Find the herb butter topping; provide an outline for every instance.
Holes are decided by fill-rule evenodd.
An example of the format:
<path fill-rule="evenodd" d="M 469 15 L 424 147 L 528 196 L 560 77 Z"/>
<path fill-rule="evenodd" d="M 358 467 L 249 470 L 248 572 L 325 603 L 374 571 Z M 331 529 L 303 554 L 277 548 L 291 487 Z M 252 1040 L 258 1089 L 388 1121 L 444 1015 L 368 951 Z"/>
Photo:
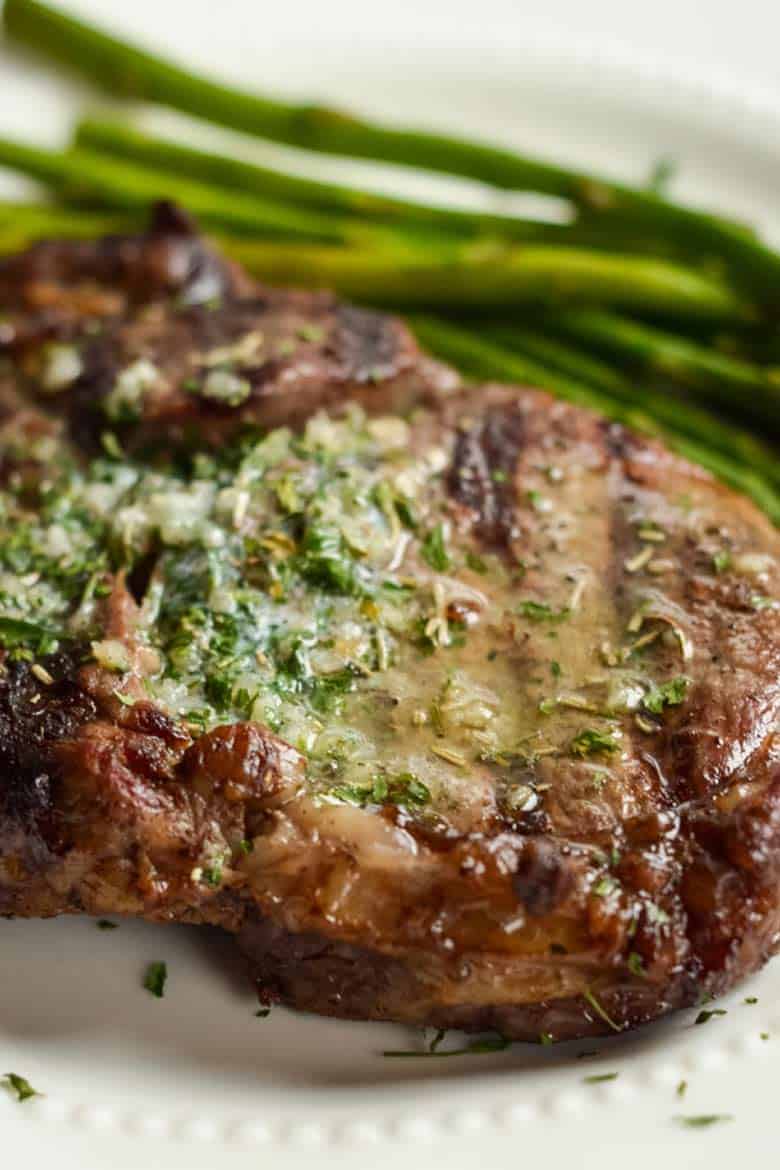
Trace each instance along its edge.
<path fill-rule="evenodd" d="M 324 801 L 401 806 L 415 816 L 433 808 L 450 816 L 492 791 L 505 816 L 522 817 L 543 806 L 550 783 L 546 758 L 563 757 L 588 773 L 593 794 L 603 789 L 631 734 L 657 731 L 669 709 L 686 703 L 693 650 L 685 625 L 652 584 L 651 559 L 667 539 L 661 525 L 647 516 L 636 522 L 636 545 L 623 567 L 634 598 L 627 620 L 589 604 L 587 579 L 579 572 L 563 573 L 538 597 L 519 559 L 481 547 L 447 488 L 451 451 L 398 417 L 368 418 L 354 407 L 336 419 L 319 413 L 298 436 L 286 428 L 161 470 L 125 459 L 116 442 L 105 443 L 108 455 L 85 465 L 47 449 L 36 454 L 52 470 L 31 485 L 21 471 L 13 472 L 0 499 L 5 537 L 0 544 L 0 641 L 10 656 L 29 660 L 42 686 L 53 680 L 41 658 L 71 644 L 117 675 L 116 697 L 132 704 L 123 682 L 133 667 L 128 647 L 100 624 L 113 577 L 121 569 L 141 604 L 136 636 L 147 649 L 142 683 L 148 697 L 185 723 L 195 736 L 226 721 L 260 721 L 306 754 L 313 791 Z M 546 474 L 545 508 L 528 491 L 518 496 L 543 531 L 563 532 L 556 499 L 573 477 Z M 653 651 L 663 644 L 676 659 L 676 673 L 653 666 Z M 723 574 L 727 566 L 720 556 L 710 571 Z"/>

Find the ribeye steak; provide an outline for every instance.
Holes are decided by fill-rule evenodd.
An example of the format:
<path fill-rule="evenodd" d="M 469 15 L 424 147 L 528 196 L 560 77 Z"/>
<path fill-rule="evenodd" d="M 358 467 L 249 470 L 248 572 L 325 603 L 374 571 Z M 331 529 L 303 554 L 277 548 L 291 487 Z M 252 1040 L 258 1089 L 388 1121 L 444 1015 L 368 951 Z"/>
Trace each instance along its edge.
<path fill-rule="evenodd" d="M 0 376 L 0 914 L 33 916 L 86 911 L 221 925 L 239 936 L 263 998 L 335 1015 L 499 1031 L 510 1038 L 566 1037 L 632 1026 L 725 988 L 768 958 L 780 939 L 780 591 L 778 535 L 752 505 L 655 443 L 532 389 L 469 386 L 420 352 L 401 322 L 315 294 L 261 289 L 218 257 L 171 208 L 144 236 L 85 244 L 45 243 L 0 265 L 2 372 Z"/>

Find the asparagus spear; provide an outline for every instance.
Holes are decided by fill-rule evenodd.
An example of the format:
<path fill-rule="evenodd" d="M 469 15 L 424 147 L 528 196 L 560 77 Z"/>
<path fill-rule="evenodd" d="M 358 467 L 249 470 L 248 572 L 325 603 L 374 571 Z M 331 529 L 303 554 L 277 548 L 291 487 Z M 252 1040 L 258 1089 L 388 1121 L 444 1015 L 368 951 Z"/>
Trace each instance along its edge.
<path fill-rule="evenodd" d="M 562 222 L 531 220 L 520 217 L 432 205 L 393 197 L 358 188 L 316 180 L 237 159 L 229 155 L 196 149 L 176 141 L 148 134 L 130 123 L 89 117 L 78 122 L 72 142 L 78 147 L 145 164 L 226 189 L 258 194 L 337 214 L 370 220 L 403 232 L 430 231 L 469 237 L 489 235 L 513 240 L 583 245 L 609 251 L 636 252 L 661 258 L 675 259 L 675 250 L 662 235 L 639 233 L 630 216 L 610 216 L 608 222 L 585 215 Z"/>
<path fill-rule="evenodd" d="M 475 378 L 494 379 L 547 388 L 570 401 L 596 410 L 601 409 L 603 399 L 597 390 L 583 382 L 555 370 L 529 356 L 510 351 L 492 341 L 486 341 L 465 327 L 432 315 L 414 314 L 408 321 L 421 343 L 435 353 L 456 365 L 464 373 Z"/>
<path fill-rule="evenodd" d="M 777 372 L 728 356 L 659 328 L 629 320 L 617 314 L 593 310 L 580 310 L 561 313 L 548 323 L 550 328 L 614 358 L 631 368 L 679 383 L 706 401 L 714 400 L 726 408 L 748 415 L 777 433 L 780 404 L 780 379 Z"/>
<path fill-rule="evenodd" d="M 270 282 L 332 288 L 345 296 L 394 309 L 410 306 L 481 310 L 527 304 L 546 306 L 594 302 L 669 312 L 696 319 L 738 318 L 742 306 L 724 285 L 673 265 L 630 256 L 604 254 L 583 249 L 528 247 L 493 242 L 457 242 L 432 253 L 430 248 L 410 247 L 389 239 L 364 248 L 323 247 L 295 242 L 259 241 L 224 234 L 220 241 L 229 255 L 259 277 Z M 12 165 L 51 182 L 58 191 L 74 196 L 80 178 L 85 191 L 118 209 L 134 214 L 146 206 L 142 188 L 121 187 L 115 174 L 100 167 L 88 171 L 80 159 L 0 141 L 0 165 Z M 221 228 L 224 208 L 220 202 L 218 214 L 207 217 Z"/>
<path fill-rule="evenodd" d="M 12 234 L 26 243 L 46 237 L 92 238 L 140 228 L 147 217 L 89 209 L 76 211 L 58 204 L 0 201 L 0 238 L 4 251 L 8 252 L 7 241 Z"/>
<path fill-rule="evenodd" d="M 543 331 L 535 318 L 532 327 L 500 325 L 488 325 L 480 331 L 489 340 L 512 352 L 518 351 L 544 365 L 570 375 L 586 384 L 621 397 L 625 395 L 636 397 L 636 390 L 626 380 L 623 374 L 612 367 L 605 361 L 587 352 Z"/>
<path fill-rule="evenodd" d="M 528 157 L 500 147 L 411 129 L 386 127 L 325 107 L 284 103 L 197 76 L 189 70 L 122 41 L 35 0 L 5 0 L 4 19 L 7 35 L 96 81 L 114 95 L 119 94 L 156 101 L 259 136 L 313 150 L 381 160 L 471 177 L 503 188 L 532 190 L 562 196 L 597 217 L 628 210 L 643 230 L 648 226 L 674 241 L 689 255 L 724 262 L 745 287 L 759 294 L 772 315 L 780 311 L 780 255 L 738 226 L 705 212 L 676 205 L 650 191 L 637 189 L 599 177 Z"/>
<path fill-rule="evenodd" d="M 294 237 L 322 241 L 343 241 L 348 235 L 339 220 L 308 210 L 299 210 L 268 200 L 225 192 L 190 180 L 180 180 L 167 173 L 134 166 L 84 150 L 75 150 L 64 153 L 37 148 L 8 139 L 0 139 L 0 165 L 22 172 L 52 187 L 62 199 L 80 202 L 85 199 L 104 206 L 129 211 L 143 211 L 156 199 L 174 198 L 200 217 L 205 225 L 258 236 Z"/>
<path fill-rule="evenodd" d="M 333 288 L 344 295 L 374 304 L 394 307 L 423 306 L 441 309 L 493 309 L 509 305 L 554 306 L 597 303 L 654 313 L 670 312 L 683 318 L 736 320 L 746 312 L 738 297 L 723 283 L 673 264 L 630 255 L 605 253 L 571 247 L 515 246 L 498 242 L 462 243 L 431 257 L 427 250 L 355 250 L 234 242 L 228 251 L 258 277 L 281 284 L 300 282 Z"/>
<path fill-rule="evenodd" d="M 126 122 L 87 118 L 78 123 L 73 140 L 76 147 L 113 156 L 188 177 L 207 184 L 305 206 L 328 212 L 378 221 L 384 224 L 438 229 L 458 235 L 495 234 L 515 239 L 534 240 L 565 238 L 571 233 L 569 225 L 531 221 L 514 216 L 484 213 L 431 205 L 301 176 L 238 159 L 229 155 L 198 149 L 146 133 Z"/>

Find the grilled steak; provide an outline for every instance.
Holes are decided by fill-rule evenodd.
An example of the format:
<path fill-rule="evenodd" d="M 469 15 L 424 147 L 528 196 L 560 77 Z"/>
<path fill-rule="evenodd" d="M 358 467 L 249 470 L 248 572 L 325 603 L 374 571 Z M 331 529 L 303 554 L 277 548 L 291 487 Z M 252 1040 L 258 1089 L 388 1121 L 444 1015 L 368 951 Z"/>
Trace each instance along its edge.
<path fill-rule="evenodd" d="M 375 410 L 407 410 L 420 401 L 434 400 L 457 383 L 454 374 L 421 354 L 408 331 L 397 319 L 339 303 L 330 294 L 263 289 L 210 249 L 179 210 L 162 205 L 146 235 L 109 238 L 93 242 L 46 242 L 0 264 L 0 351 L 11 355 L 28 396 L 67 421 L 80 446 L 93 448 L 107 429 L 133 449 L 168 448 L 171 441 L 201 448 L 243 428 L 299 423 L 318 409 L 354 399 Z"/>
<path fill-rule="evenodd" d="M 752 505 L 654 443 L 536 391 L 500 386 L 458 389 L 456 377 L 418 354 L 403 327 L 390 319 L 342 307 L 328 297 L 258 290 L 174 222 L 139 240 L 103 242 L 68 258 L 68 245 L 47 245 L 8 264 L 4 287 L 51 266 L 60 290 L 45 320 L 21 293 L 8 328 L 2 443 L 4 538 L 0 547 L 0 914 L 120 913 L 225 926 L 248 954 L 262 998 L 331 1014 L 557 1038 L 628 1027 L 722 990 L 773 954 L 780 936 L 780 750 L 776 729 L 780 701 L 780 541 Z M 170 264 L 144 301 L 136 271 L 154 254 Z M 87 282 L 116 295 L 109 309 L 85 309 L 73 289 Z M 185 289 L 217 273 L 219 303 L 192 305 Z M 72 371 L 48 394 L 47 370 Z M 127 368 L 148 370 L 127 395 Z M 187 262 L 170 263 L 181 240 Z"/>

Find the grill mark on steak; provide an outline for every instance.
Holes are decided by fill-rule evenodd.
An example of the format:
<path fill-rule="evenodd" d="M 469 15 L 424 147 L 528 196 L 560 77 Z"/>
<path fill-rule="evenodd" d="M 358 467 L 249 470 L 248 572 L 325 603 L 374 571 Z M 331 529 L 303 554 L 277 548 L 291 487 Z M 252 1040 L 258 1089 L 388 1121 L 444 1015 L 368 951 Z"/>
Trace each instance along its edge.
<path fill-rule="evenodd" d="M 48 656 L 43 663 L 54 682 L 44 686 L 25 662 L 4 662 L 0 679 L 0 858 L 21 848 L 32 864 L 41 864 L 56 841 L 58 814 L 52 787 L 59 773 L 55 746 L 96 715 L 96 705 L 75 680 L 80 654 L 72 652 Z"/>
<path fill-rule="evenodd" d="M 488 545 L 508 546 L 516 532 L 516 496 L 515 477 L 518 460 L 526 438 L 525 416 L 511 403 L 488 409 L 476 419 L 466 419 L 458 431 L 450 474 L 450 490 L 455 499 L 473 513 L 476 533 Z"/>

